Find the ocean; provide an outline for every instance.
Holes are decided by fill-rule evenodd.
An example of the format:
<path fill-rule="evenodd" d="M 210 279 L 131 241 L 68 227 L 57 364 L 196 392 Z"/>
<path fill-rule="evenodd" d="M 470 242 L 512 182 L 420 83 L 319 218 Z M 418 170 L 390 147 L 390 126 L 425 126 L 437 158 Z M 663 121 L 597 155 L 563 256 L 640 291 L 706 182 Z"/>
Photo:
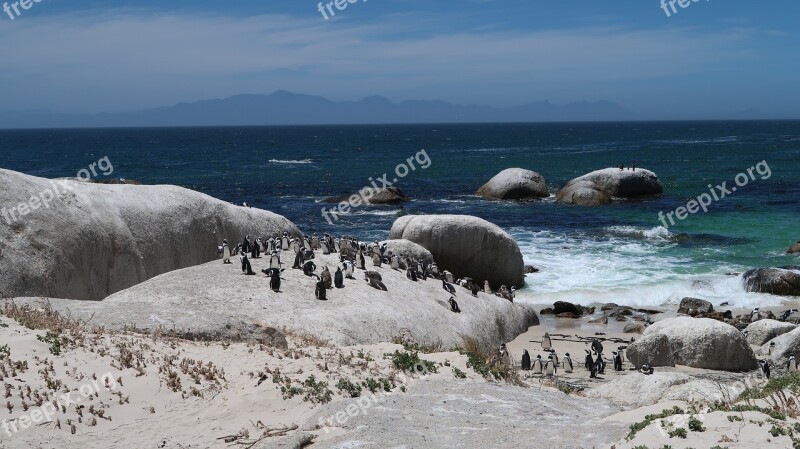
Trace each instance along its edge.
<path fill-rule="evenodd" d="M 646 307 L 676 304 L 686 295 L 742 307 L 780 305 L 785 298 L 744 292 L 738 273 L 756 267 L 800 264 L 799 257 L 784 254 L 787 248 L 800 238 L 800 121 L 762 121 L 754 122 L 711 122 L 334 126 L 49 130 L 0 130 L 0 167 L 48 178 L 76 176 L 78 171 L 107 156 L 114 167 L 111 177 L 137 180 L 147 184 L 176 184 L 225 200 L 270 210 L 288 217 L 306 232 L 346 234 L 370 240 L 387 238 L 394 219 L 405 214 L 436 213 L 477 215 L 506 229 L 519 243 L 526 262 L 542 270 L 527 277 L 527 286 L 516 294 L 519 301 L 545 305 L 560 299 L 584 304 L 609 302 Z M 666 191 L 661 197 L 597 207 L 566 206 L 555 203 L 554 194 L 566 181 L 596 169 L 634 163 L 657 173 Z M 411 171 L 395 184 L 414 200 L 401 206 L 358 207 L 332 225 L 322 217 L 322 197 L 352 194 L 387 173 L 390 180 L 395 178 L 395 168 L 424 149 L 431 166 Z M 536 202 L 493 202 L 475 197 L 474 191 L 498 172 L 513 166 L 539 171 L 550 187 L 551 198 Z M 769 178 L 756 171 L 748 183 L 701 211 L 665 229 L 657 214 L 671 211 L 724 182 L 735 187 L 735 177 L 760 163 L 769 167 Z"/>

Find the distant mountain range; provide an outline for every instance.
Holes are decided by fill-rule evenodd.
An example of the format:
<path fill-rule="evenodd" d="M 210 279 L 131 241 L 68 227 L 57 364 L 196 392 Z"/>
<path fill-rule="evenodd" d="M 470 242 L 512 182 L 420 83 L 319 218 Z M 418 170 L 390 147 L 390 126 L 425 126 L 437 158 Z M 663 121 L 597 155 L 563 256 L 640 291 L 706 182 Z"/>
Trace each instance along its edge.
<path fill-rule="evenodd" d="M 218 100 L 207 100 L 127 113 L 75 114 L 56 113 L 48 111 L 0 111 L 0 128 L 142 127 L 195 126 L 306 125 L 367 124 L 458 123 L 522 122 L 614 121 L 637 120 L 637 115 L 615 103 L 605 101 L 572 103 L 561 106 L 545 101 L 504 108 L 473 105 L 456 105 L 441 101 L 408 101 L 394 103 L 384 97 L 374 96 L 353 102 L 335 102 L 322 97 L 278 91 L 268 95 L 240 95 Z"/>

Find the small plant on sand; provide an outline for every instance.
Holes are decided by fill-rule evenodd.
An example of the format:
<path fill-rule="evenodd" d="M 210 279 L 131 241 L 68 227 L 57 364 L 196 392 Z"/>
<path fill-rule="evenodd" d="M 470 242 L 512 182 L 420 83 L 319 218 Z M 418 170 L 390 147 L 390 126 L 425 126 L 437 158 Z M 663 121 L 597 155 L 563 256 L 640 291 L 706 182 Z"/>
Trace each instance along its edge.
<path fill-rule="evenodd" d="M 401 371 L 410 372 L 421 374 L 437 373 L 438 369 L 435 363 L 427 360 L 420 359 L 418 352 L 406 352 L 396 351 L 392 354 L 385 354 L 385 356 L 390 357 L 392 360 L 394 367 Z"/>
<path fill-rule="evenodd" d="M 778 437 L 787 434 L 786 430 L 781 426 L 779 426 L 773 425 L 769 432 L 773 437 Z"/>
<path fill-rule="evenodd" d="M 467 377 L 465 372 L 456 367 L 452 367 L 452 370 L 455 378 L 461 379 L 465 379 Z"/>
<path fill-rule="evenodd" d="M 629 441 L 633 439 L 638 432 L 644 429 L 654 422 L 675 415 L 684 414 L 684 411 L 679 407 L 676 406 L 670 409 L 664 409 L 661 414 L 657 414 L 646 415 L 644 420 L 630 425 L 630 431 L 626 439 Z"/>
<path fill-rule="evenodd" d="M 800 406 L 794 398 L 800 395 L 800 373 L 795 372 L 782 376 L 772 377 L 763 387 L 757 388 L 750 388 L 744 391 L 739 397 L 739 401 L 744 401 L 750 406 L 754 406 L 753 401 L 762 399 L 769 404 L 771 410 L 785 416 L 780 420 L 785 420 L 786 415 L 793 417 L 800 416 Z"/>
<path fill-rule="evenodd" d="M 634 448 L 632 449 L 649 449 L 648 446 L 644 445 L 637 445 L 639 446 L 634 446 Z"/>
<path fill-rule="evenodd" d="M 0 360 L 3 360 L 10 355 L 10 350 L 8 344 L 0 346 Z"/>
<path fill-rule="evenodd" d="M 48 331 L 44 336 L 40 335 L 37 335 L 37 339 L 41 342 L 46 343 L 50 345 L 49 350 L 51 354 L 58 356 L 61 352 L 61 336 L 58 332 Z"/>
<path fill-rule="evenodd" d="M 409 341 L 401 337 L 395 337 L 392 339 L 392 343 L 402 345 L 406 351 L 420 352 L 426 354 L 434 353 L 443 351 L 442 345 L 421 345 L 421 344 Z"/>
<path fill-rule="evenodd" d="M 332 400 L 332 391 L 328 388 L 328 384 L 325 382 L 317 381 L 313 375 L 310 375 L 303 383 L 306 393 L 304 397 L 304 401 L 314 404 L 320 403 L 321 404 L 326 404 Z"/>
<path fill-rule="evenodd" d="M 340 379 L 336 385 L 336 388 L 341 392 L 343 396 L 351 398 L 356 398 L 361 396 L 362 388 L 357 384 L 355 384 L 350 381 L 346 379 Z"/>
<path fill-rule="evenodd" d="M 686 439 L 688 435 L 688 431 L 684 428 L 677 428 L 668 432 L 670 438 L 678 437 L 679 438 Z"/>
<path fill-rule="evenodd" d="M 365 379 L 361 384 L 372 393 L 375 393 L 382 389 L 385 392 L 391 392 L 395 386 L 393 382 L 388 378 L 384 378 L 374 379 L 370 377 Z"/>
<path fill-rule="evenodd" d="M 697 432 L 703 432 L 706 430 L 701 420 L 693 416 L 689 418 L 688 423 L 689 430 Z"/>

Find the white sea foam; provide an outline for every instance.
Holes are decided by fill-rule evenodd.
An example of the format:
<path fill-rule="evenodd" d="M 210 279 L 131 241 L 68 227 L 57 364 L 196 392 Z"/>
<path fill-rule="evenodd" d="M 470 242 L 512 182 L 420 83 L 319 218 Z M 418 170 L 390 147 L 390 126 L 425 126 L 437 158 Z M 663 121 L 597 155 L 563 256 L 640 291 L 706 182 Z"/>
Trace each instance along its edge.
<path fill-rule="evenodd" d="M 269 162 L 275 164 L 310 164 L 314 163 L 313 160 L 309 159 L 297 160 L 286 160 L 270 159 Z"/>
<path fill-rule="evenodd" d="M 672 234 L 664 228 L 640 228 L 624 226 L 604 228 L 605 235 L 567 235 L 546 231 L 534 232 L 517 229 L 511 231 L 520 246 L 526 263 L 539 268 L 541 272 L 528 275 L 526 287 L 517 293 L 518 301 L 549 306 L 557 300 L 585 304 L 613 302 L 622 305 L 641 307 L 655 307 L 678 304 L 682 298 L 689 296 L 703 298 L 717 305 L 726 302 L 732 307 L 779 306 L 782 302 L 781 297 L 746 292 L 740 275 L 728 275 L 733 272 L 742 272 L 746 268 L 698 261 L 675 255 Z"/>

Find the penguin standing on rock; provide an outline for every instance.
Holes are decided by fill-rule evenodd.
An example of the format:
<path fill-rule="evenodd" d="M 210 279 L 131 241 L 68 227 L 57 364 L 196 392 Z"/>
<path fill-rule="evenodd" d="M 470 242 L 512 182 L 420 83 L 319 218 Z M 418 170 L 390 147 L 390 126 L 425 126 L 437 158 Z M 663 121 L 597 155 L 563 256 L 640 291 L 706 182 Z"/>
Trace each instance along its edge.
<path fill-rule="evenodd" d="M 318 280 L 315 286 L 315 293 L 316 299 L 323 301 L 327 301 L 327 288 L 324 282 L 321 277 L 317 276 L 316 277 Z"/>
<path fill-rule="evenodd" d="M 417 276 L 415 271 L 413 268 L 409 267 L 406 272 L 407 278 L 415 282 L 417 281 Z"/>
<path fill-rule="evenodd" d="M 223 264 L 231 264 L 230 257 L 231 259 L 231 251 L 229 246 L 227 240 L 223 240 L 222 250 L 223 260 Z"/>
<path fill-rule="evenodd" d="M 344 281 L 343 283 L 344 278 L 343 274 L 340 268 L 338 266 L 337 269 L 334 275 L 334 284 L 336 288 L 344 288 Z"/>
<path fill-rule="evenodd" d="M 491 294 L 493 293 L 489 282 L 488 280 L 485 280 L 484 285 L 484 293 Z"/>
<path fill-rule="evenodd" d="M 454 287 L 450 284 L 443 278 L 442 281 L 442 286 L 445 291 L 452 295 L 456 295 L 456 292 Z"/>
<path fill-rule="evenodd" d="M 457 303 L 452 295 L 448 301 L 450 305 L 451 309 L 452 312 L 457 313 L 461 313 L 461 311 Z"/>
<path fill-rule="evenodd" d="M 647 375 L 652 375 L 654 372 L 654 368 L 648 363 L 645 364 L 644 363 L 640 369 L 640 373 Z"/>
<path fill-rule="evenodd" d="M 531 370 L 531 359 L 529 354 L 527 350 L 523 350 L 523 354 L 521 364 L 521 369 L 527 371 Z"/>
<path fill-rule="evenodd" d="M 354 279 L 353 275 L 354 271 L 354 267 L 352 262 L 348 260 L 347 260 L 343 262 L 344 268 L 344 274 L 346 278 L 350 279 Z"/>
<path fill-rule="evenodd" d="M 759 360 L 758 362 L 762 373 L 765 378 L 768 379 L 770 378 L 770 369 L 768 361 L 764 360 Z"/>
<path fill-rule="evenodd" d="M 794 355 L 790 355 L 787 365 L 787 371 L 790 373 L 797 371 L 797 363 Z"/>

